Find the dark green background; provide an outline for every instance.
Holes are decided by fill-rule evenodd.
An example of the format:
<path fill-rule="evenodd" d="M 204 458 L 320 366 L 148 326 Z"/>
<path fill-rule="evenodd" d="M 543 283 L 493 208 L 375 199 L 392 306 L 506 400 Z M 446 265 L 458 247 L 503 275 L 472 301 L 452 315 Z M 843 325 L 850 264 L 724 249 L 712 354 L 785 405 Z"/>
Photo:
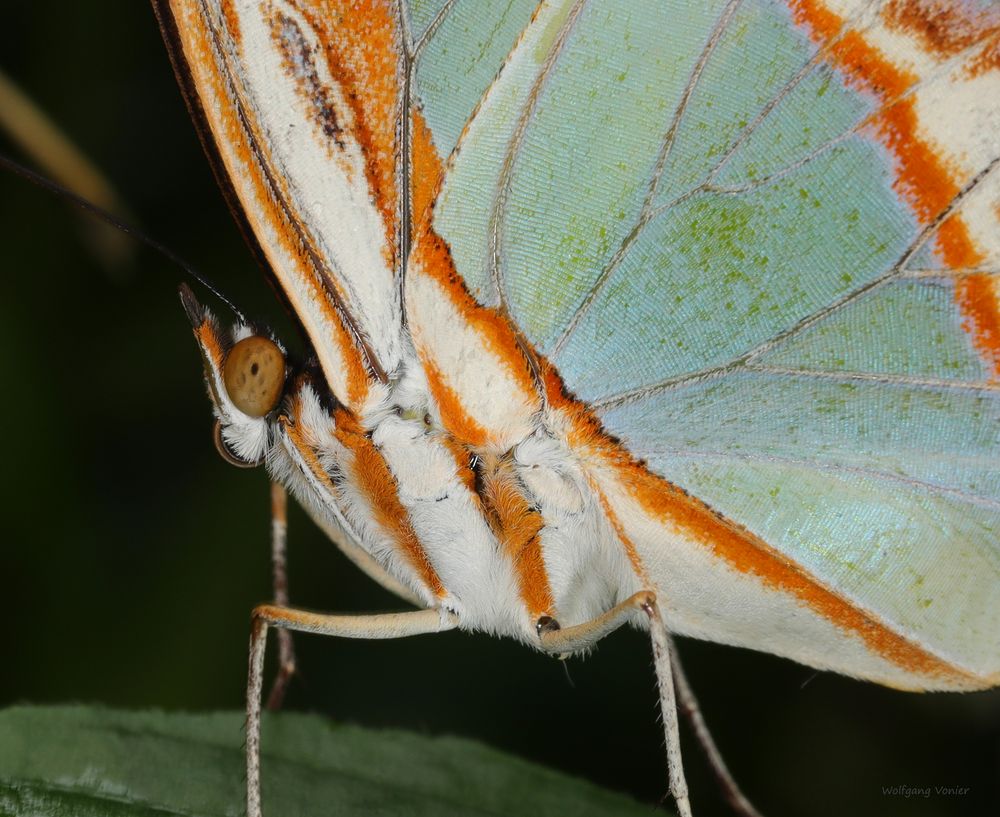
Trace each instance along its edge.
<path fill-rule="evenodd" d="M 267 483 L 263 473 L 237 471 L 220 461 L 209 440 L 211 422 L 196 350 L 175 294 L 181 274 L 158 256 L 139 247 L 133 266 L 110 277 L 86 250 L 80 220 L 66 205 L 12 177 L 0 177 L 0 243 L 3 293 L 0 302 L 0 375 L 3 379 L 3 542 L 0 562 L 6 637 L 0 660 L 0 703 L 74 701 L 192 710 L 241 707 L 249 609 L 269 596 Z M 680 648 L 717 740 L 748 793 L 768 815 L 973 815 L 1000 813 L 1000 695 L 908 695 L 820 673 L 768 656 L 687 641 Z M 569 662 L 572 686 L 560 664 L 514 644 L 460 634 L 369 644 L 298 638 L 302 674 L 288 705 L 364 724 L 470 736 L 656 802 L 665 790 L 653 676 L 645 636 L 627 631 L 614 636 L 589 659 Z M 209 274 L 251 310 L 280 322 L 280 311 L 248 253 L 218 193 L 178 92 L 152 13 L 143 2 L 71 3 L 50 1 L 6 3 L 0 31 L 0 66 L 32 95 L 113 180 L 145 228 Z M 299 605 L 344 612 L 402 607 L 349 565 L 296 508 L 290 516 L 291 591 Z M 685 745 L 697 814 L 725 813 L 694 745 Z M 967 797 L 912 799 L 882 796 L 881 786 L 969 786 Z"/>

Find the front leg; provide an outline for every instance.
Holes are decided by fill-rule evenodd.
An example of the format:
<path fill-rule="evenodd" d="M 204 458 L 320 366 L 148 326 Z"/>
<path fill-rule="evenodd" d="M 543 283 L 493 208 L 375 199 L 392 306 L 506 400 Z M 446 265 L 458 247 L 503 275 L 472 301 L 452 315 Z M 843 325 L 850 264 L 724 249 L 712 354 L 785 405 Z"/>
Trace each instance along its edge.
<path fill-rule="evenodd" d="M 253 611 L 249 658 L 247 693 L 246 753 L 247 759 L 247 817 L 262 817 L 260 787 L 260 731 L 262 678 L 267 632 L 270 626 L 279 627 L 279 632 L 294 630 L 338 637 L 360 639 L 390 639 L 451 630 L 458 626 L 458 617 L 444 610 L 430 609 L 398 613 L 367 615 L 335 615 L 321 614 L 272 605 L 261 605 Z"/>

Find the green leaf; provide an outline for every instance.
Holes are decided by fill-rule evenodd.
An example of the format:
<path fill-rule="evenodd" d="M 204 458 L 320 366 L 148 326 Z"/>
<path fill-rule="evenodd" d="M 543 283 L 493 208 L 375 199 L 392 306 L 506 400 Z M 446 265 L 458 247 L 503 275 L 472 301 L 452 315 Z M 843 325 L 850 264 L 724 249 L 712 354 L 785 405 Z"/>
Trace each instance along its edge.
<path fill-rule="evenodd" d="M 238 816 L 244 814 L 243 714 L 232 712 L 196 715 L 155 712 L 128 712 L 80 706 L 16 707 L 0 712 L 0 815 L 17 817 L 149 817 L 168 815 Z M 304 815 L 434 815 L 574 815 L 578 817 L 649 815 L 650 807 L 582 781 L 527 762 L 469 740 L 363 728 L 334 723 L 316 716 L 283 713 L 265 716 L 263 735 L 264 813 L 277 817 Z"/>

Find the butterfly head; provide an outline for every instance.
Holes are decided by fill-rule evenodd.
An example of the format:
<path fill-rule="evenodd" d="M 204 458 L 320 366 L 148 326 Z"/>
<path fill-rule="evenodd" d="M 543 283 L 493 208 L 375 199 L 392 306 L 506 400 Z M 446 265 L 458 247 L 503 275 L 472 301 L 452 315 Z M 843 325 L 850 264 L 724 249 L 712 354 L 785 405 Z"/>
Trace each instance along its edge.
<path fill-rule="evenodd" d="M 216 420 L 214 436 L 217 450 L 229 463 L 242 467 L 254 467 L 265 460 L 273 439 L 272 424 L 285 395 L 288 372 L 285 349 L 266 332 L 258 331 L 244 323 L 237 323 L 231 331 L 221 327 L 209 310 L 202 305 L 185 284 L 180 290 L 181 301 L 190 320 L 204 363 L 206 381 Z"/>

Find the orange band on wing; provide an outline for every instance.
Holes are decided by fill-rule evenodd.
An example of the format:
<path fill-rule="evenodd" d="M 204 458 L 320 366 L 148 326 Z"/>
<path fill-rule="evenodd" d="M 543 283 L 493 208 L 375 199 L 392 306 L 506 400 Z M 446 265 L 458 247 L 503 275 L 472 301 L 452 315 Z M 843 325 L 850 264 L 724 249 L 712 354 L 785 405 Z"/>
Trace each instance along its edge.
<path fill-rule="evenodd" d="M 469 415 L 456 391 L 451 387 L 432 359 L 426 359 L 422 356 L 423 364 L 430 392 L 438 408 L 443 426 L 452 435 L 463 444 L 475 447 L 485 446 L 489 441 L 490 436 L 487 430 Z"/>
<path fill-rule="evenodd" d="M 568 441 L 582 456 L 612 470 L 645 512 L 701 543 L 717 557 L 735 570 L 753 576 L 775 591 L 790 595 L 839 628 L 860 638 L 872 652 L 908 671 L 927 676 L 965 679 L 973 677 L 903 637 L 820 583 L 803 569 L 757 536 L 718 514 L 703 502 L 672 483 L 652 473 L 619 443 L 607 435 L 596 416 L 586 407 L 567 394 L 553 368 L 546 369 L 546 383 L 550 407 L 560 412 L 570 426 Z M 611 515 L 612 526 L 619 527 Z M 625 540 L 626 553 L 631 544 Z"/>
<path fill-rule="evenodd" d="M 890 0 L 884 11 L 885 20 L 893 27 L 906 32 L 919 40 L 925 50 L 943 58 L 952 57 L 973 46 L 986 40 L 992 40 L 970 67 L 972 74 L 981 73 L 1000 66 L 1000 7 L 982 7 L 975 12 L 971 6 L 949 5 L 936 0 Z"/>
<path fill-rule="evenodd" d="M 413 250 L 415 262 L 419 269 L 439 283 L 452 302 L 472 327 L 478 331 L 489 351 L 505 362 L 510 373 L 525 392 L 535 393 L 536 387 L 532 373 L 510 321 L 495 309 L 481 306 L 468 291 L 454 264 L 448 245 L 438 234 L 428 227 L 419 234 Z"/>
<path fill-rule="evenodd" d="M 384 221 L 389 251 L 394 254 L 398 226 L 396 174 L 396 124 L 399 108 L 398 56 L 400 52 L 395 16 L 388 3 L 377 0 L 292 0 L 292 4 L 308 21 L 323 43 L 328 70 L 340 86 L 353 115 L 353 134 L 365 157 L 367 182 Z M 388 268 L 394 269 L 393 258 L 388 258 Z"/>
<path fill-rule="evenodd" d="M 914 98 L 902 95 L 917 82 L 917 77 L 895 65 L 857 30 L 844 31 L 845 21 L 817 0 L 788 0 L 794 19 L 809 30 L 817 44 L 828 47 L 827 61 L 839 70 L 851 86 L 886 103 L 869 118 L 868 125 L 895 157 L 895 189 L 910 206 L 922 227 L 930 225 L 950 206 L 962 188 L 961 175 L 921 134 Z M 940 58 L 952 57 L 976 45 L 983 44 L 980 54 L 968 67 L 972 75 L 1000 67 L 1000 11 L 979 11 L 939 2 L 893 0 L 884 7 L 881 18 L 889 29 L 909 35 L 914 47 Z M 966 282 L 957 287 L 957 301 L 966 319 L 963 324 L 996 376 L 1000 376 L 1000 343 L 995 328 L 1000 321 L 1000 306 L 995 298 L 984 298 L 979 284 Z M 983 260 L 983 254 L 972 240 L 961 214 L 952 214 L 938 227 L 935 250 L 948 269 L 971 268 Z"/>
<path fill-rule="evenodd" d="M 402 148 L 398 143 L 397 121 L 402 105 L 399 56 L 401 49 L 396 13 L 391 4 L 380 0 L 291 0 L 293 6 L 304 16 L 323 42 L 328 71 L 341 86 L 353 116 L 353 134 L 366 159 L 366 177 L 386 227 L 387 246 L 395 253 L 398 228 L 397 155 Z M 412 110 L 410 118 L 410 134 L 412 223 L 417 225 L 431 203 L 442 173 L 442 163 L 433 145 L 431 133 L 420 110 Z M 389 269 L 395 269 L 394 259 L 389 259 Z"/>
<path fill-rule="evenodd" d="M 995 277 L 984 274 L 972 274 L 959 278 L 956 282 L 956 289 L 961 306 L 969 324 L 968 329 L 983 357 L 992 363 L 995 380 L 1000 378 L 1000 287 Z"/>
<path fill-rule="evenodd" d="M 510 320 L 496 309 L 482 306 L 471 296 L 456 269 L 447 243 L 425 223 L 419 232 L 413 248 L 410 274 L 427 276 L 437 283 L 469 327 L 475 331 L 485 351 L 494 357 L 512 378 L 522 403 L 530 405 L 540 405 L 531 368 Z M 420 347 L 418 341 L 418 350 L 434 396 L 438 403 L 445 428 L 466 444 L 476 447 L 492 441 L 491 433 L 469 413 L 449 377 L 449 372 L 442 370 L 429 350 Z"/>
<path fill-rule="evenodd" d="M 814 39 L 821 41 L 828 41 L 837 35 L 841 28 L 843 21 L 838 15 L 827 9 L 818 0 L 789 0 L 789 6 L 796 23 L 807 28 L 813 33 Z"/>
<path fill-rule="evenodd" d="M 226 27 L 231 38 L 238 48 L 242 46 L 242 33 L 239 20 L 239 16 L 234 4 L 235 0 L 221 0 L 220 4 L 222 12 L 226 22 Z"/>
<path fill-rule="evenodd" d="M 412 131 L 411 138 L 412 164 L 411 169 L 412 213 L 414 228 L 430 218 L 429 210 L 438 192 L 443 175 L 443 164 L 433 143 L 431 132 L 421 112 L 416 110 L 412 113 L 411 122 Z"/>

